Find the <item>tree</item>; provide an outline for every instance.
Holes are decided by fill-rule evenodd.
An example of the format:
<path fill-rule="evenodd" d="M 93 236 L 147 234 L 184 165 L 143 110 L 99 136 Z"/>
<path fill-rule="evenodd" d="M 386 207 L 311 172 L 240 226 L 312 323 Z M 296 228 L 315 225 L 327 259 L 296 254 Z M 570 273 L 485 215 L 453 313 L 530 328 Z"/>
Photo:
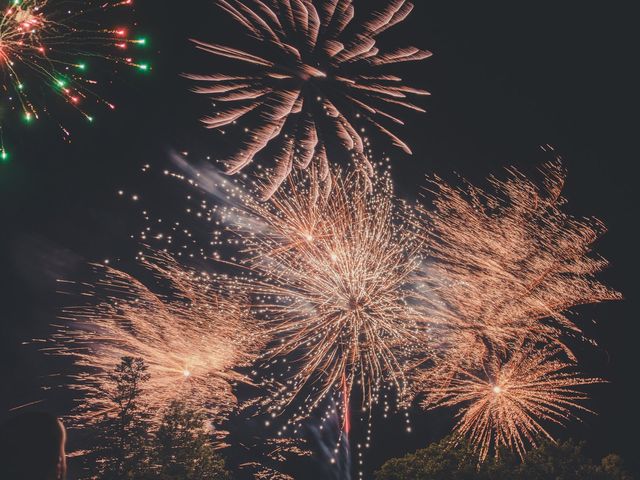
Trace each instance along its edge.
<path fill-rule="evenodd" d="M 486 465 L 478 470 L 478 462 L 471 449 L 467 444 L 460 444 L 453 446 L 452 438 L 448 437 L 438 443 L 434 443 L 425 448 L 401 458 L 388 460 L 375 475 L 375 480 L 479 480 L 487 478 Z"/>
<path fill-rule="evenodd" d="M 559 480 L 606 479 L 601 469 L 584 455 L 584 443 L 576 443 L 571 441 L 556 443 L 546 442 L 527 453 L 518 469 L 518 478 L 524 480 L 545 480 L 551 478 Z"/>
<path fill-rule="evenodd" d="M 601 464 L 602 472 L 609 476 L 605 478 L 615 480 L 633 480 L 632 475 L 624 469 L 623 460 L 619 455 L 615 454 L 610 454 L 602 459 Z"/>
<path fill-rule="evenodd" d="M 113 408 L 97 426 L 96 433 L 97 443 L 89 460 L 94 460 L 89 469 L 92 478 L 106 480 L 231 480 L 231 475 L 226 469 L 224 459 L 216 453 L 210 441 L 210 435 L 206 428 L 204 415 L 186 407 L 178 402 L 171 403 L 164 414 L 157 429 L 152 431 L 149 412 L 142 400 L 145 384 L 150 378 L 143 358 L 123 357 L 110 376 L 112 387 L 104 393 Z"/>
<path fill-rule="evenodd" d="M 490 460 L 479 465 L 471 447 L 464 443 L 454 443 L 450 437 L 404 457 L 387 461 L 375 475 L 375 480 L 549 480 L 632 480 L 631 475 L 625 471 L 620 456 L 610 455 L 604 458 L 600 464 L 595 464 L 584 454 L 584 444 L 571 441 L 557 443 L 547 442 L 530 451 L 520 463 L 510 452 L 501 452 L 499 458 Z"/>
<path fill-rule="evenodd" d="M 144 477 L 148 464 L 147 460 L 148 428 L 148 414 L 140 401 L 144 385 L 150 379 L 144 359 L 124 356 L 110 377 L 113 383 L 113 388 L 105 394 L 114 406 L 114 412 L 103 419 L 98 426 L 98 438 L 99 444 L 96 449 L 99 459 L 101 478 L 105 480 L 138 479 Z"/>
<path fill-rule="evenodd" d="M 186 407 L 178 402 L 173 402 L 167 410 L 155 437 L 155 467 L 158 473 L 153 477 L 164 480 L 231 480 L 230 474 L 226 469 L 223 458 L 214 451 L 210 441 L 210 435 L 205 426 L 205 417 L 194 410 Z"/>

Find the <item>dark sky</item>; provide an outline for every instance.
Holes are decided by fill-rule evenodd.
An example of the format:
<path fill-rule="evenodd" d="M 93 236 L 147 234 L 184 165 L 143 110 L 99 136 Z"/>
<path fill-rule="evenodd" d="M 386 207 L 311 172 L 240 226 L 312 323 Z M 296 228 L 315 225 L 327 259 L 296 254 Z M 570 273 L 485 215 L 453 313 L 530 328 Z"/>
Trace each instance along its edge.
<path fill-rule="evenodd" d="M 596 388 L 590 406 L 600 414 L 560 434 L 587 440 L 595 456 L 618 451 L 637 469 L 640 465 L 636 451 L 639 414 L 636 393 L 638 367 L 637 280 L 635 273 L 637 242 L 632 188 L 637 182 L 635 174 L 638 130 L 635 71 L 638 41 L 631 7 L 601 2 L 418 2 L 411 19 L 387 35 L 388 42 L 409 43 L 434 51 L 434 57 L 418 65 L 403 67 L 400 73 L 414 85 L 430 90 L 426 115 L 410 115 L 405 135 L 414 150 L 413 158 L 394 152 L 394 175 L 400 194 L 413 199 L 428 172 L 452 179 L 455 171 L 475 183 L 511 164 L 532 173 L 545 158 L 537 146 L 551 143 L 563 157 L 570 174 L 565 192 L 570 213 L 596 216 L 605 222 L 609 229 L 596 248 L 612 265 L 601 277 L 626 296 L 623 302 L 579 309 L 587 332 L 598 340 L 599 347 L 583 351 L 583 369 L 589 374 L 602 376 L 612 383 Z M 216 153 L 218 137 L 200 127 L 197 119 L 207 111 L 207 101 L 188 92 L 189 83 L 178 75 L 182 72 L 215 71 L 217 59 L 194 52 L 187 38 L 236 40 L 238 33 L 209 0 L 168 1 L 138 0 L 137 17 L 152 46 L 142 54 L 154 64 L 152 74 L 125 72 L 116 79 L 108 94 L 120 108 L 97 116 L 94 127 L 75 120 L 63 109 L 57 110 L 74 134 L 71 146 L 61 141 L 54 121 L 44 119 L 28 129 L 9 128 L 12 162 L 0 166 L 0 273 L 3 285 L 0 303 L 0 416 L 11 406 L 46 398 L 45 407 L 63 414 L 68 401 L 57 392 L 41 393 L 42 376 L 55 370 L 57 365 L 21 343 L 29 338 L 46 336 L 63 300 L 55 294 L 55 278 L 72 276 L 82 270 L 83 261 L 122 257 L 125 266 L 136 246 L 129 236 L 141 224 L 115 195 L 116 189 L 137 189 L 144 183 L 139 167 L 146 162 L 159 169 L 169 164 L 169 151 L 191 150 L 193 158 Z M 414 433 L 408 437 L 392 424 L 380 427 L 372 468 L 388 457 L 411 451 L 444 434 L 449 420 L 416 415 Z M 167 190 L 165 201 L 172 204 L 172 192 Z"/>

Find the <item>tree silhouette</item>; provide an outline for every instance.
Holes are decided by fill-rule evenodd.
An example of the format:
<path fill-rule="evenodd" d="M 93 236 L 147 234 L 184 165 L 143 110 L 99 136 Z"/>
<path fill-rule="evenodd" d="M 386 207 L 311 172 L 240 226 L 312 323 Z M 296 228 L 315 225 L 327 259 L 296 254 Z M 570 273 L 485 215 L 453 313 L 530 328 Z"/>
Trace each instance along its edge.
<path fill-rule="evenodd" d="M 87 460 L 93 462 L 87 466 L 89 477 L 104 480 L 231 480 L 231 476 L 225 466 L 224 460 L 215 450 L 211 441 L 212 433 L 207 426 L 205 416 L 177 401 L 168 406 L 157 429 L 151 429 L 150 413 L 142 398 L 146 382 L 150 379 L 145 362 L 142 358 L 124 357 L 109 376 L 113 386 L 105 392 L 106 398 L 113 407 L 97 425 L 96 432 L 97 443 L 92 454 Z"/>
<path fill-rule="evenodd" d="M 206 427 L 206 420 L 203 414 L 192 409 L 179 402 L 173 402 L 167 410 L 155 437 L 155 462 L 158 474 L 155 478 L 166 480 L 230 480 L 231 476 L 225 467 L 224 461 L 221 456 L 216 453 L 211 443 L 210 434 Z"/>
<path fill-rule="evenodd" d="M 521 462 L 509 452 L 502 452 L 499 457 L 479 464 L 472 448 L 468 444 L 454 442 L 450 436 L 443 440 L 404 457 L 388 460 L 375 475 L 375 480 L 556 480 L 633 480 L 632 476 L 625 471 L 621 458 L 616 455 L 610 455 L 602 459 L 601 464 L 596 464 L 585 455 L 583 443 L 569 441 L 557 443 L 547 442 L 527 453 Z"/>
<path fill-rule="evenodd" d="M 144 406 L 140 402 L 140 397 L 146 383 L 151 376 L 147 373 L 147 366 L 142 358 L 124 357 L 110 376 L 113 383 L 113 388 L 106 392 L 108 399 L 114 406 L 114 411 L 109 413 L 98 425 L 98 434 L 99 444 L 96 450 L 98 454 L 101 477 L 106 480 L 117 479 L 135 479 L 143 477 L 148 468 L 148 433 L 149 429 L 148 414 Z"/>

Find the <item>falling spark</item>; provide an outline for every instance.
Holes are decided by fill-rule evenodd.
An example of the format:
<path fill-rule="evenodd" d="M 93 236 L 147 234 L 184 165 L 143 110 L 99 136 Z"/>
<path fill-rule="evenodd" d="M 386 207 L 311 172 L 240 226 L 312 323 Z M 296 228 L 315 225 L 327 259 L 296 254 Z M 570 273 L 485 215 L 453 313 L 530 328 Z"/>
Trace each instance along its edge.
<path fill-rule="evenodd" d="M 485 460 L 492 450 L 497 457 L 501 448 L 508 448 L 523 457 L 529 446 L 536 446 L 541 437 L 553 441 L 553 437 L 542 423 L 547 422 L 561 426 L 575 417 L 574 411 L 591 412 L 579 403 L 589 397 L 575 387 L 603 382 L 599 379 L 582 377 L 572 372 L 573 363 L 563 361 L 561 349 L 551 346 L 540 348 L 522 345 L 505 359 L 502 355 L 492 355 L 482 364 L 474 367 L 468 366 L 459 369 L 449 383 L 444 386 L 432 385 L 432 394 L 424 402 L 428 408 L 445 407 L 460 407 L 459 419 L 455 427 L 455 434 L 460 438 L 466 438 L 474 445 L 481 461 Z"/>
<path fill-rule="evenodd" d="M 294 170 L 303 170 L 314 164 L 319 173 L 318 181 L 326 182 L 331 172 L 326 148 L 332 143 L 340 143 L 349 151 L 354 163 L 366 175 L 373 175 L 373 169 L 368 159 L 368 141 L 363 125 L 369 125 L 389 139 L 394 145 L 411 155 L 410 147 L 389 129 L 388 123 L 405 125 L 393 110 L 425 111 L 411 101 L 411 96 L 429 95 L 427 91 L 406 86 L 401 77 L 384 73 L 384 67 L 404 62 L 419 61 L 431 57 L 431 52 L 410 47 L 381 51 L 377 44 L 378 35 L 406 19 L 414 5 L 404 0 L 391 0 L 382 11 L 374 12 L 367 21 L 355 22 L 355 9 L 352 0 L 329 0 L 325 2 L 306 0 L 262 1 L 217 0 L 218 5 L 255 41 L 258 55 L 225 45 L 194 41 L 198 49 L 243 63 L 252 70 L 244 75 L 219 73 L 186 76 L 202 84 L 195 92 L 209 96 L 214 102 L 216 112 L 203 120 L 205 127 L 222 130 L 244 121 L 245 138 L 226 164 L 228 174 L 238 173 L 252 163 L 258 154 L 272 144 L 275 152 L 274 167 L 264 185 L 262 194 L 265 199 L 270 197 Z"/>
<path fill-rule="evenodd" d="M 574 306 L 618 299 L 620 295 L 602 284 L 594 276 L 608 264 L 605 260 L 591 254 L 593 244 L 605 230 L 603 224 L 593 219 L 575 218 L 561 210 L 566 201 L 560 196 L 566 174 L 559 163 L 550 163 L 543 168 L 544 187 L 540 187 L 514 169 L 506 180 L 490 179 L 494 194 L 470 185 L 457 189 L 449 186 L 437 178 L 433 181 L 435 198 L 432 211 L 423 206 L 417 228 L 424 241 L 428 266 L 422 274 L 424 315 L 432 321 L 432 337 L 442 340 L 440 357 L 435 369 L 426 372 L 434 384 L 440 382 L 433 376 L 455 372 L 460 365 L 479 363 L 489 354 L 508 352 L 526 339 L 543 344 L 554 344 L 563 349 L 570 359 L 575 359 L 567 342 L 568 337 L 584 339 L 580 328 L 566 313 Z"/>
<path fill-rule="evenodd" d="M 7 411 L 12 412 L 13 412 L 21 410 L 32 406 L 40 404 L 45 402 L 45 400 L 37 400 L 11 408 Z"/>
<path fill-rule="evenodd" d="M 257 324 L 252 321 L 244 302 L 234 296 L 221 294 L 223 280 L 182 267 L 169 254 L 157 253 L 149 256 L 141 256 L 140 262 L 156 279 L 167 294 L 157 294 L 131 275 L 109 267 L 99 266 L 104 276 L 92 291 L 85 294 L 100 300 L 98 304 L 66 309 L 65 325 L 59 325 L 53 339 L 55 346 L 46 350 L 51 354 L 71 357 L 79 373 L 70 374 L 71 387 L 83 393 L 84 398 L 74 418 L 81 423 L 89 423 L 113 409 L 104 393 L 110 390 L 110 375 L 124 356 L 141 357 L 149 367 L 150 381 L 144 388 L 143 399 L 150 412 L 159 412 L 176 398 L 196 408 L 204 409 L 214 421 L 222 420 L 237 404 L 232 385 L 239 382 L 250 383 L 249 379 L 236 371 L 236 367 L 249 365 L 258 354 L 264 339 Z"/>

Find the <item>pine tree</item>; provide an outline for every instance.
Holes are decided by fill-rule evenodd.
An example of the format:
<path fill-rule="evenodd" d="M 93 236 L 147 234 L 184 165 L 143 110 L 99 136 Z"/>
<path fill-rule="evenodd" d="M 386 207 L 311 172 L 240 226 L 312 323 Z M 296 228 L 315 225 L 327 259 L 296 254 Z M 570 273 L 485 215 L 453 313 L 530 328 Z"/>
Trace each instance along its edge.
<path fill-rule="evenodd" d="M 145 384 L 151 376 L 147 373 L 147 366 L 142 358 L 123 357 L 121 362 L 110 376 L 114 387 L 106 393 L 115 410 L 111 415 L 106 416 L 98 426 L 98 438 L 99 444 L 96 450 L 100 461 L 100 478 L 107 480 L 138 479 L 143 477 L 148 467 L 148 413 L 139 400 Z"/>
<path fill-rule="evenodd" d="M 154 478 L 165 480 L 230 480 L 231 477 L 225 466 L 224 461 L 215 451 L 210 440 L 210 432 L 207 431 L 205 418 L 201 413 L 189 408 L 178 402 L 173 402 L 166 411 L 155 437 L 154 462 L 158 473 Z"/>

